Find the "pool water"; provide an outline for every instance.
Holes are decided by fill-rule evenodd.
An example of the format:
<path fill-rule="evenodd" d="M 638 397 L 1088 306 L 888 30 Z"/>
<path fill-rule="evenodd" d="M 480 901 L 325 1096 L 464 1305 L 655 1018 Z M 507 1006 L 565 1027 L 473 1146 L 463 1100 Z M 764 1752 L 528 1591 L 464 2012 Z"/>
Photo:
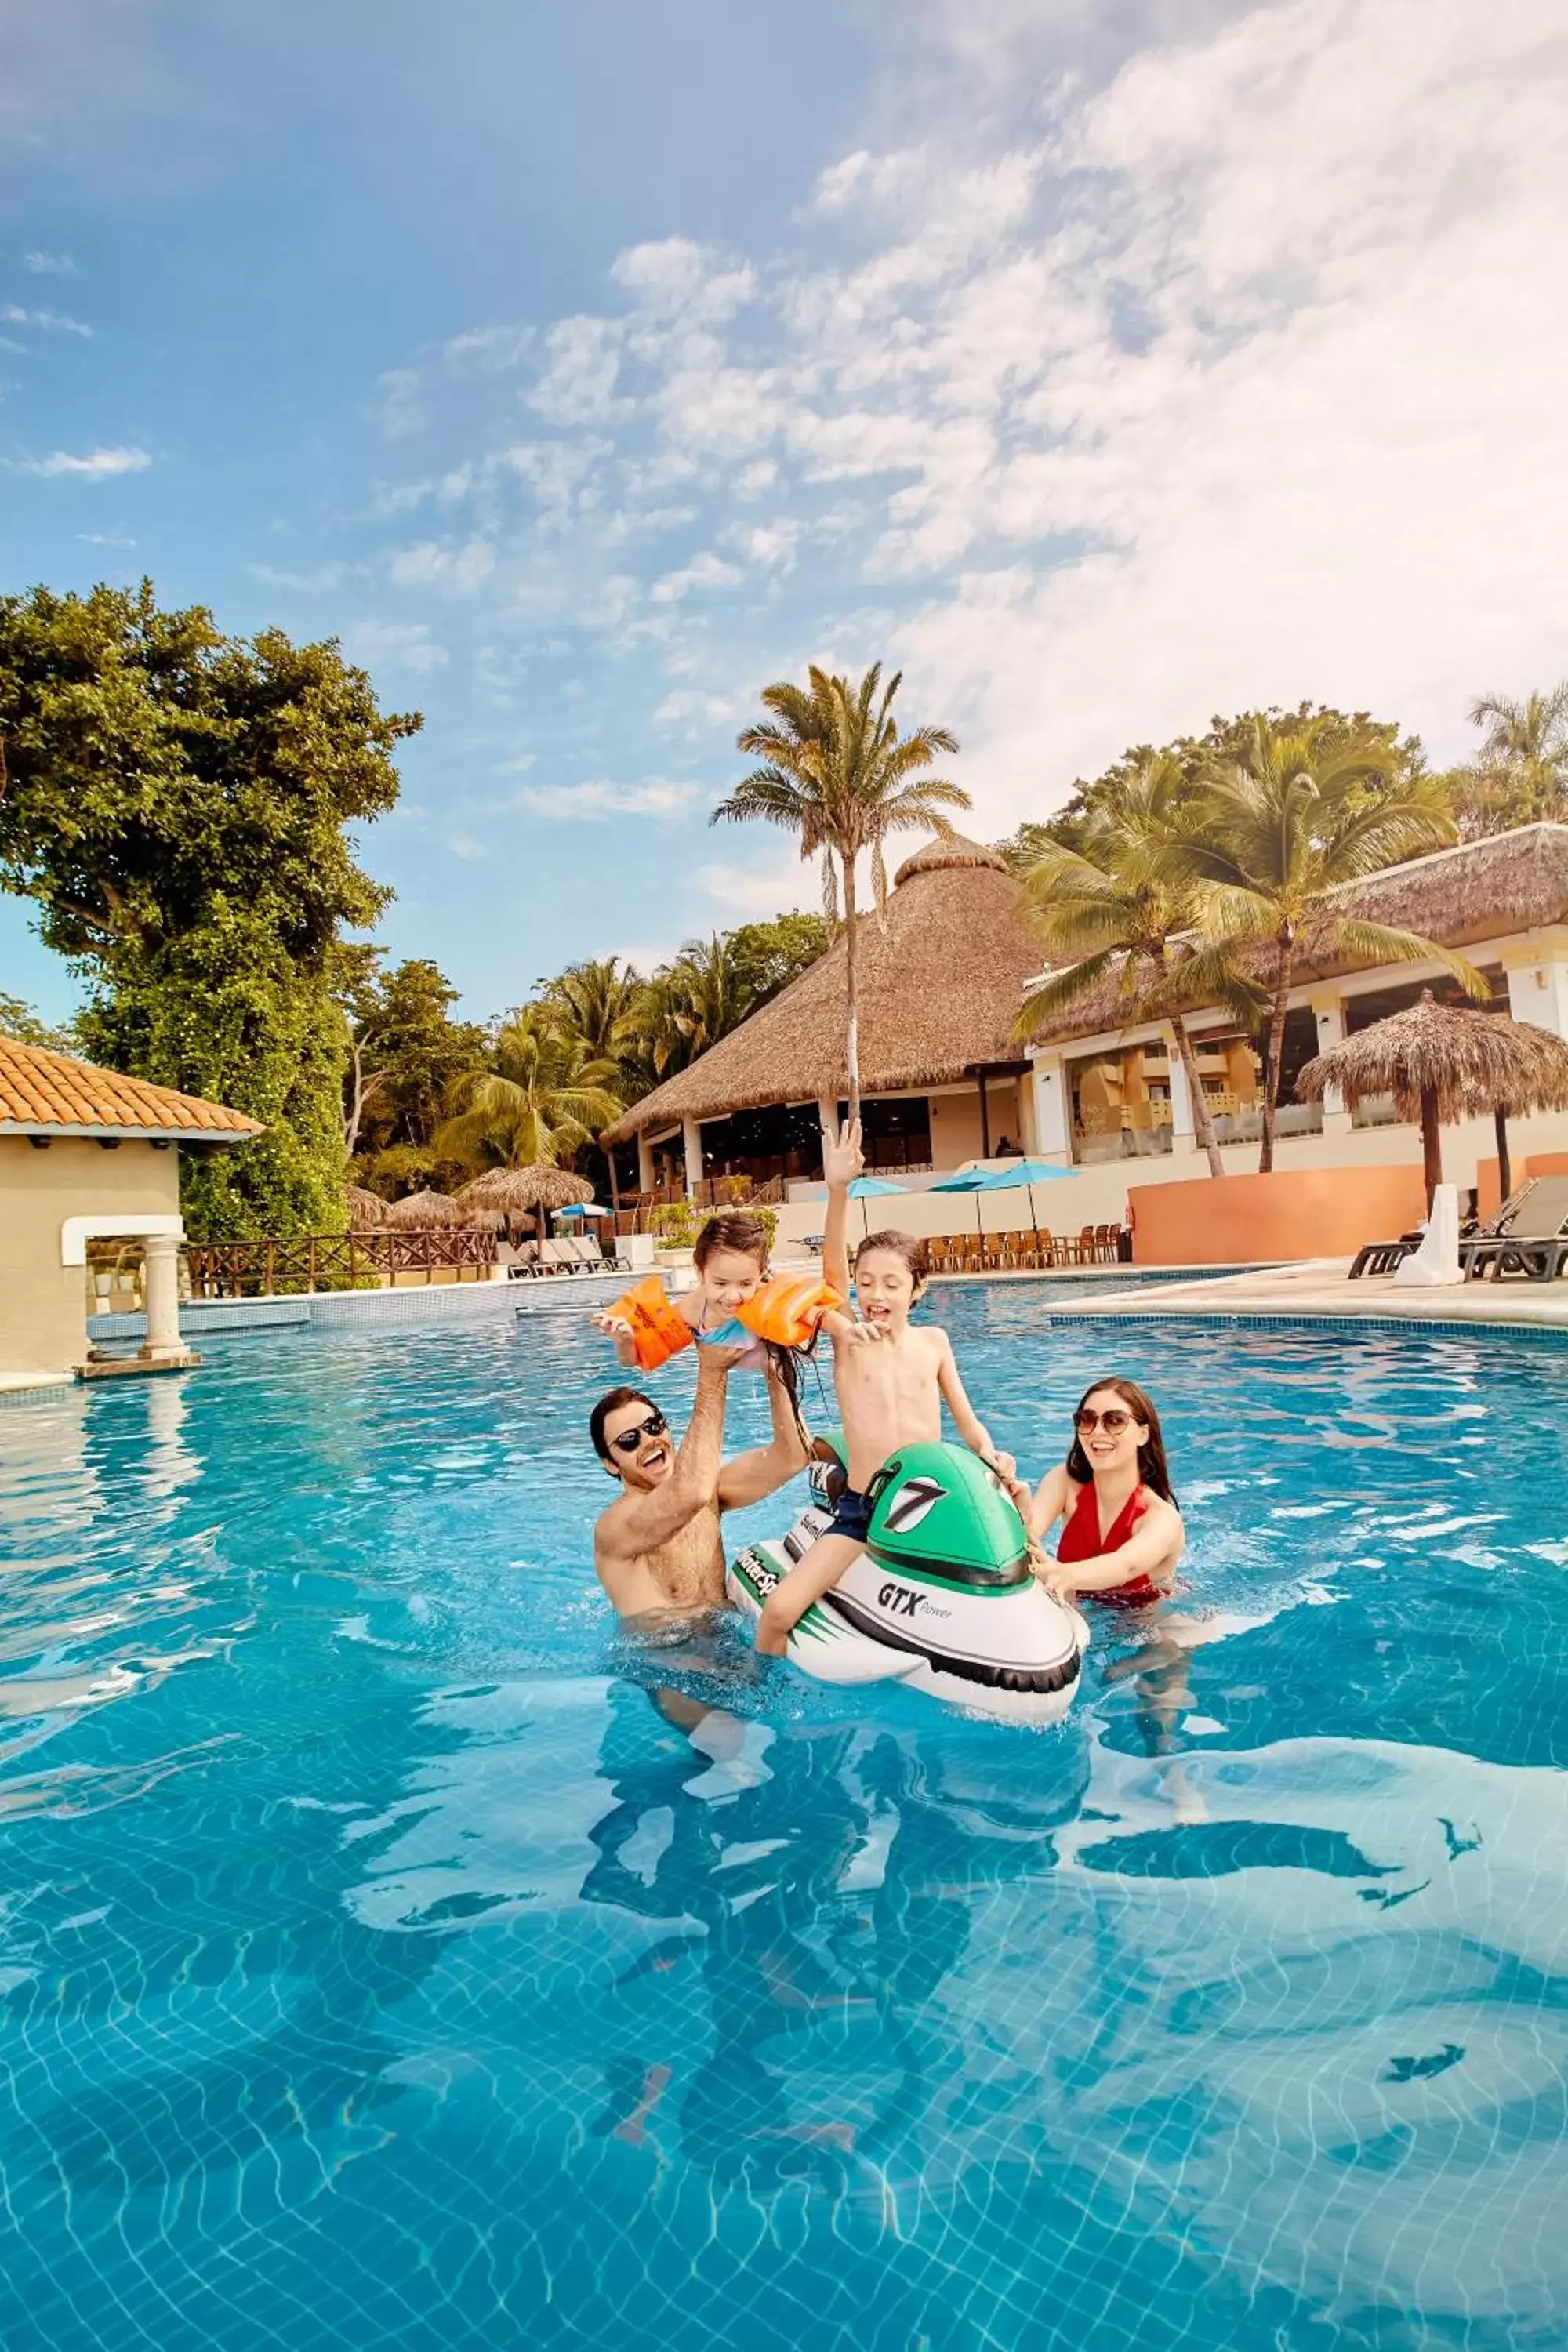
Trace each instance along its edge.
<path fill-rule="evenodd" d="M 585 1528 L 607 1493 L 582 1426 L 605 1366 L 577 1314 L 544 1308 L 479 1328 L 215 1338 L 199 1374 L 34 1403 L 0 1416 L 0 2231 L 4 2352 L 253 2352 L 534 2347 L 1037 2352 L 1545 2352 L 1568 2341 L 1568 1877 L 1565 1845 L 1568 1348 L 1522 1337 L 1052 1325 L 1048 1299 L 1014 1286 L 942 1295 L 941 1313 L 993 1432 L 1037 1469 L 1064 1445 L 1068 1408 L 1097 1371 L 1131 1370 L 1159 1399 L 1191 1537 L 1190 1591 L 1162 1625 L 1101 1614 L 1079 1701 L 1065 1727 L 1035 1733 L 973 1721 L 894 1685 L 834 1693 L 754 1661 L 736 1635 L 657 1655 L 617 1640 L 592 1576 Z M 733 1433 L 761 1433 L 755 1387 L 735 1381 Z"/>

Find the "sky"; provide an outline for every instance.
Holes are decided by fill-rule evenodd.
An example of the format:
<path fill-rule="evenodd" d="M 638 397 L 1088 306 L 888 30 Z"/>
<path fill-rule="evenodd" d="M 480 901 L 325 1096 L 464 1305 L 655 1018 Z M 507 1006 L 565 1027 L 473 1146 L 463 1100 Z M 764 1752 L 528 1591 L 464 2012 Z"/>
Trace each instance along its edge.
<path fill-rule="evenodd" d="M 773 0 L 463 1 L 22 0 L 0 15 L 0 592 L 152 579 L 165 604 L 205 603 L 226 629 L 340 637 L 390 709 L 422 710 L 396 812 L 363 832 L 363 859 L 397 895 L 379 933 L 393 954 L 433 956 L 485 1018 L 571 960 L 618 951 L 648 967 L 689 937 L 814 899 L 815 883 L 782 834 L 709 824 L 763 684 L 813 663 L 902 669 L 905 719 L 949 725 L 983 838 L 1044 814 L 1131 744 L 1203 729 L 1213 714 L 1310 698 L 1401 720 L 1441 763 L 1466 756 L 1475 695 L 1525 692 L 1568 672 L 1563 250 L 1568 221 L 1568 12 L 1548 0 Z M 0 899 L 0 986 L 60 1016 L 76 992 L 16 901 Z"/>

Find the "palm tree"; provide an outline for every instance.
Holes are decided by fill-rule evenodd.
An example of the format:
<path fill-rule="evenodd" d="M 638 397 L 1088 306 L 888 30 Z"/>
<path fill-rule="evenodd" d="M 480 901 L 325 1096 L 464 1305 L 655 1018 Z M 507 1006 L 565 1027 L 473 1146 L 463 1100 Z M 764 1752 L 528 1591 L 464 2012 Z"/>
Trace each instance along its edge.
<path fill-rule="evenodd" d="M 1271 1171 L 1289 992 L 1303 944 L 1371 963 L 1438 961 L 1475 996 L 1489 995 L 1488 984 L 1469 963 L 1430 939 L 1336 912 L 1331 893 L 1398 860 L 1442 846 L 1456 837 L 1439 783 L 1395 769 L 1387 744 L 1370 737 L 1277 730 L 1258 716 L 1233 761 L 1204 771 L 1189 824 L 1163 854 L 1164 870 L 1179 882 L 1197 887 L 1203 932 L 1213 946 L 1262 950 L 1271 1005 L 1258 1173 Z"/>
<path fill-rule="evenodd" d="M 945 728 L 918 728 L 901 737 L 891 709 L 902 678 L 897 672 L 883 688 L 879 663 L 867 672 L 858 688 L 813 666 L 805 689 L 785 681 L 767 686 L 761 698 L 774 718 L 741 732 L 737 749 L 762 761 L 714 811 L 712 822 L 765 820 L 797 834 L 802 857 L 822 856 L 825 913 L 837 925 L 842 904 L 847 959 L 847 1061 L 850 1118 L 859 1117 L 857 946 L 857 865 L 862 853 L 869 856 L 876 904 L 884 908 L 888 891 L 883 849 L 888 835 L 917 826 L 951 835 L 944 809 L 970 807 L 968 793 L 946 780 L 921 774 L 938 754 L 957 751 L 957 740 Z"/>
<path fill-rule="evenodd" d="M 1484 830 L 1563 817 L 1568 803 L 1568 683 L 1566 679 L 1547 692 L 1531 692 L 1522 702 L 1494 694 L 1478 697 L 1469 713 L 1471 724 L 1487 729 L 1473 776 L 1465 778 L 1459 796 L 1465 815 Z"/>
<path fill-rule="evenodd" d="M 595 1060 L 616 1061 L 633 1033 L 634 1013 L 645 985 L 637 973 L 617 955 L 585 961 L 569 967 L 551 982 L 536 983 L 559 1016 L 559 1024 L 580 1039 L 589 1055 Z"/>
<path fill-rule="evenodd" d="M 1224 1167 L 1184 1013 L 1201 1004 L 1223 1003 L 1250 1026 L 1258 1012 L 1262 993 L 1238 971 L 1229 948 L 1193 939 L 1200 908 L 1197 889 L 1163 871 L 1162 856 L 1180 834 L 1185 778 L 1180 761 L 1168 752 L 1152 755 L 1100 795 L 1082 851 L 1047 842 L 1021 877 L 1026 919 L 1048 957 L 1072 959 L 1029 993 L 1019 1013 L 1015 1034 L 1026 1040 L 1114 971 L 1129 1024 L 1163 1016 L 1169 1024 L 1187 1082 L 1197 1139 L 1214 1176 L 1224 1175 Z"/>
<path fill-rule="evenodd" d="M 582 1040 L 563 1029 L 546 1008 L 534 1003 L 513 1014 L 497 1034 L 490 1068 L 463 1073 L 449 1091 L 447 1118 L 434 1139 L 434 1150 L 486 1169 L 564 1163 L 616 1116 L 623 1106 L 610 1086 L 616 1074 L 612 1062 L 591 1056 Z"/>

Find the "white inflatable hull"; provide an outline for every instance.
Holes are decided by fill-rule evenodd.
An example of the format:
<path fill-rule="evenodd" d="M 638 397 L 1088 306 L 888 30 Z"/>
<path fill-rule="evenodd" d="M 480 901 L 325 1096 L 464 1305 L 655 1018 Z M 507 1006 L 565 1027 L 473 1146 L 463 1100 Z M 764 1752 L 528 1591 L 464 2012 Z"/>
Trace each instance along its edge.
<path fill-rule="evenodd" d="M 806 1612 L 790 1637 L 787 1655 L 800 1669 L 820 1682 L 850 1685 L 896 1679 L 973 1714 L 1018 1724 L 1049 1725 L 1064 1718 L 1076 1695 L 1089 1629 L 1077 1611 L 1053 1601 L 1035 1580 L 998 1590 L 977 1590 L 900 1573 L 866 1554 L 856 1559 L 839 1585 Z M 829 1523 L 826 1512 L 808 1508 L 782 1540 L 752 1544 L 728 1567 L 725 1584 L 733 1605 L 754 1622 L 767 1595 Z"/>

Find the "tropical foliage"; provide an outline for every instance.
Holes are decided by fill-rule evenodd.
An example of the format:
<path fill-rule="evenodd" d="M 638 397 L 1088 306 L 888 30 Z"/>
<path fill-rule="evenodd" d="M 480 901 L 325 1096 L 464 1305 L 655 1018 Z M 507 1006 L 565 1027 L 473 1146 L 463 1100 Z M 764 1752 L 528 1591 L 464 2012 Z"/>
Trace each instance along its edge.
<path fill-rule="evenodd" d="M 1469 840 L 1536 821 L 1568 821 L 1568 679 L 1547 690 L 1532 692 L 1521 700 L 1489 693 L 1477 698 L 1469 713 L 1472 723 L 1486 731 L 1474 764 L 1453 772 L 1447 781 L 1461 836 Z"/>
<path fill-rule="evenodd" d="M 477 1170 L 566 1163 L 617 1115 L 622 1104 L 609 1087 L 616 1070 L 610 1060 L 593 1057 L 584 1041 L 556 1023 L 548 1008 L 535 1003 L 509 1017 L 497 1033 L 485 1066 L 468 1070 L 454 1081 L 447 1097 L 448 1115 L 431 1140 L 435 1152 Z"/>
<path fill-rule="evenodd" d="M 924 774 L 939 753 L 957 752 L 957 738 L 942 727 L 922 727 L 902 736 L 892 712 L 902 673 L 882 685 L 879 663 L 867 671 L 858 686 L 813 666 L 805 689 L 785 680 L 765 688 L 761 698 L 773 718 L 741 731 L 736 748 L 760 762 L 714 811 L 712 822 L 766 821 L 795 834 L 803 858 L 821 857 L 824 912 L 836 928 L 842 911 L 846 938 L 847 1007 L 846 1053 L 849 1116 L 859 1115 L 857 929 L 857 875 L 861 856 L 868 857 L 875 902 L 880 910 L 888 894 L 884 844 L 896 833 L 914 828 L 951 834 L 947 810 L 969 808 L 969 795 L 951 782 Z"/>

